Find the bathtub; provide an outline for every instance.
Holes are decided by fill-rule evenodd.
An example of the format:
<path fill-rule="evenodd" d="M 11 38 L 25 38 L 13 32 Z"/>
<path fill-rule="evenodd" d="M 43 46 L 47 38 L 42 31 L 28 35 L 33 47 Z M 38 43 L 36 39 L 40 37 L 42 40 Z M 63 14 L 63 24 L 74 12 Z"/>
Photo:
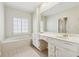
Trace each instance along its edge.
<path fill-rule="evenodd" d="M 5 57 L 3 56 L 7 57 L 5 56 L 14 56 L 11 54 L 15 54 L 21 52 L 20 51 L 20 49 L 25 48 L 29 48 L 27 47 L 31 46 L 31 36 L 27 36 L 29 37 L 25 36 L 27 37 L 23 36 L 21 37 L 16 37 L 8 38 L 7 40 L 3 41 L 2 42 L 1 55 L 1 56 Z M 18 52 L 18 51 L 19 51 L 20 52 Z"/>

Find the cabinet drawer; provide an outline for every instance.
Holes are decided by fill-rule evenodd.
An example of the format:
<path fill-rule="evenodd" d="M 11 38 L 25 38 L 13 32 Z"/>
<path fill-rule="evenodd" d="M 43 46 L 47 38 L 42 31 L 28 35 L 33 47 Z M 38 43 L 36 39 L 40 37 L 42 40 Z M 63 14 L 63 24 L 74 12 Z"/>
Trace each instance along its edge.
<path fill-rule="evenodd" d="M 48 56 L 55 57 L 55 52 L 54 48 L 50 47 L 48 50 Z"/>
<path fill-rule="evenodd" d="M 57 46 L 60 46 L 68 50 L 77 52 L 77 45 L 71 42 L 64 41 L 60 40 L 55 40 L 55 43 L 53 43 Z"/>
<path fill-rule="evenodd" d="M 58 48 L 56 45 L 56 56 L 59 57 L 76 57 L 78 55 L 76 54 L 78 53 L 74 52 L 67 50 L 64 48 L 58 46 Z"/>
<path fill-rule="evenodd" d="M 48 44 L 48 56 L 51 57 L 55 57 L 55 46 L 51 44 Z"/>
<path fill-rule="evenodd" d="M 53 38 L 49 38 L 48 42 L 51 42 L 48 44 L 54 45 L 55 43 L 55 39 Z"/>

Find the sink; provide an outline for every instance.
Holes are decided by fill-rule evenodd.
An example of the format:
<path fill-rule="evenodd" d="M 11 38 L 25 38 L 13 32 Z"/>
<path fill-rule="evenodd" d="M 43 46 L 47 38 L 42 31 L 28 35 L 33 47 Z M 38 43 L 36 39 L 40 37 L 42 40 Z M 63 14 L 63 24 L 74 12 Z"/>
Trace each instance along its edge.
<path fill-rule="evenodd" d="M 68 35 L 66 34 L 62 35 L 59 35 L 56 37 L 61 38 L 68 38 Z"/>
<path fill-rule="evenodd" d="M 63 37 L 68 37 L 68 35 L 66 34 L 64 34 Z"/>

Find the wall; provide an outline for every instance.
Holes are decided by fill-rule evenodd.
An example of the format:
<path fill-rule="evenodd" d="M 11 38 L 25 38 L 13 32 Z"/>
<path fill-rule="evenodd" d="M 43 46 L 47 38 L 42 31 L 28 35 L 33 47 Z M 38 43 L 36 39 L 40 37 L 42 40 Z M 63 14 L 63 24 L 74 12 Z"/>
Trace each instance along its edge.
<path fill-rule="evenodd" d="M 5 37 L 4 32 L 4 4 L 0 2 L 0 57 L 2 55 L 1 50 L 2 50 L 2 46 L 1 43 L 2 45 L 1 41 L 4 40 Z"/>
<path fill-rule="evenodd" d="M 3 40 L 4 38 L 4 4 L 2 3 L 0 3 L 0 40 Z"/>
<path fill-rule="evenodd" d="M 47 25 L 47 31 L 50 32 L 58 32 L 58 19 L 64 16 L 68 17 L 67 24 L 67 32 L 70 33 L 79 33 L 79 6 L 78 6 L 71 8 L 72 9 L 65 10 L 62 12 L 58 13 L 54 15 L 48 16 Z"/>
<path fill-rule="evenodd" d="M 12 23 L 13 19 L 11 18 L 16 17 L 27 18 L 29 21 L 29 26 L 28 24 L 29 29 L 28 29 L 30 34 L 31 30 L 31 14 L 30 13 L 19 10 L 12 8 L 7 6 L 6 8 L 5 6 L 5 18 L 6 22 L 5 20 L 5 26 L 6 30 L 5 31 L 6 37 L 10 37 L 13 36 L 13 30 L 12 26 L 13 28 Z"/>

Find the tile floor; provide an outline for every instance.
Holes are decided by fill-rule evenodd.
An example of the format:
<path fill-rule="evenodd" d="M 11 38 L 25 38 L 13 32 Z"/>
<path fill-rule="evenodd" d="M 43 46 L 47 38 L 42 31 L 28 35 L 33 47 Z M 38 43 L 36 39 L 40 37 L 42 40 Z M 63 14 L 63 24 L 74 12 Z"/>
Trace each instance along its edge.
<path fill-rule="evenodd" d="M 42 52 L 38 50 L 34 47 L 33 46 L 30 46 L 26 47 L 18 48 L 17 50 L 13 50 L 5 51 L 5 54 L 2 55 L 2 57 L 47 57 L 47 50 L 43 51 Z"/>

